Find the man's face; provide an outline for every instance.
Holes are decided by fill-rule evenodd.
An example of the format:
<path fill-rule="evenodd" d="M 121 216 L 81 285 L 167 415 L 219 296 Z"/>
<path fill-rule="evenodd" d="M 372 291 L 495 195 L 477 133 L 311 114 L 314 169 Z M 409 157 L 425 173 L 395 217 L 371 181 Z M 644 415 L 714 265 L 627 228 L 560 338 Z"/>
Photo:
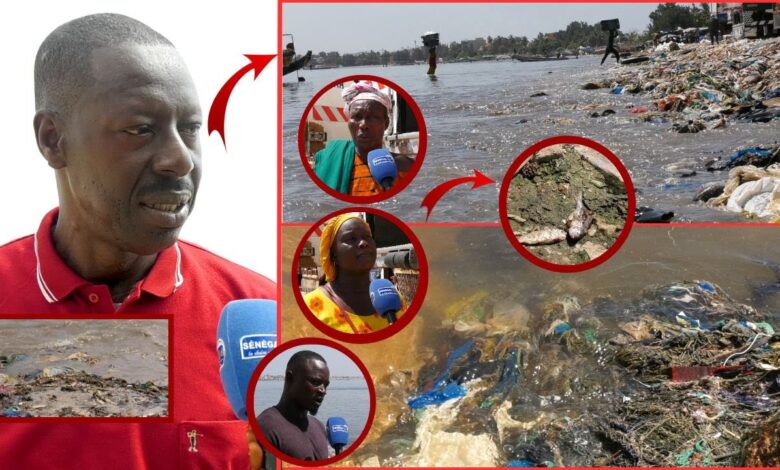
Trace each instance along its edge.
<path fill-rule="evenodd" d="M 95 82 L 82 94 L 65 124 L 64 141 L 64 178 L 59 178 L 62 214 L 80 225 L 80 229 L 99 240 L 112 244 L 121 250 L 143 255 L 154 254 L 173 244 L 193 207 L 201 173 L 201 153 L 198 134 L 202 119 L 197 93 L 184 63 L 173 47 L 128 45 L 122 47 L 96 49 L 92 55 L 92 74 Z"/>
<path fill-rule="evenodd" d="M 364 272 L 368 273 L 374 266 L 377 254 L 376 247 L 376 243 L 368 227 L 360 220 L 356 218 L 351 218 L 343 223 L 336 235 L 333 246 L 333 258 L 338 268 L 338 272 Z"/>
<path fill-rule="evenodd" d="M 349 119 L 348 125 L 352 139 L 356 146 L 360 155 L 365 157 L 369 151 L 377 149 L 382 147 L 384 131 L 389 124 L 389 119 L 386 108 L 379 102 L 371 100 L 361 100 L 352 103 L 350 106 Z"/>
<path fill-rule="evenodd" d="M 293 375 L 291 382 L 290 394 L 293 401 L 299 407 L 308 411 L 311 415 L 315 415 L 320 407 L 325 397 L 330 378 L 329 371 L 326 362 L 316 359 L 309 359 Z"/>

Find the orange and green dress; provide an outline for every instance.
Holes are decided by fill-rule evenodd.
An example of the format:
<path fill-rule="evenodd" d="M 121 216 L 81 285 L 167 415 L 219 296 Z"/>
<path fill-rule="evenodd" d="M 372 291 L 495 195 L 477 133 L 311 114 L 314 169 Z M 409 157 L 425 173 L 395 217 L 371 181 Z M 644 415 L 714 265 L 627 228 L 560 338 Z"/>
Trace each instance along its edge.
<path fill-rule="evenodd" d="M 367 163 L 361 159 L 352 140 L 332 140 L 326 147 L 315 154 L 315 160 L 314 171 L 317 177 L 327 186 L 338 192 L 354 196 L 372 196 L 382 192 L 381 187 L 371 176 Z M 392 186 L 399 184 L 406 176 L 408 172 L 400 171 Z"/>
<path fill-rule="evenodd" d="M 333 293 L 328 285 L 318 288 L 306 294 L 304 300 L 310 311 L 321 321 L 328 326 L 338 331 L 356 334 L 364 334 L 379 331 L 388 326 L 388 322 L 377 313 L 370 315 L 358 315 L 349 311 L 349 307 Z M 399 318 L 407 311 L 407 305 L 402 296 L 402 308 L 395 316 Z"/>

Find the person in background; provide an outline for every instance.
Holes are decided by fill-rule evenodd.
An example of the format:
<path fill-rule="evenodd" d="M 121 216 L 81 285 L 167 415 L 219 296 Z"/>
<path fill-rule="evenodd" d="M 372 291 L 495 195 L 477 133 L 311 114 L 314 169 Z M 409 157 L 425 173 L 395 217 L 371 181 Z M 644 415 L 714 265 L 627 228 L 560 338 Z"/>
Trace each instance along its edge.
<path fill-rule="evenodd" d="M 719 44 L 720 27 L 720 23 L 717 16 L 711 16 L 709 24 L 709 34 L 711 45 Z"/>
<path fill-rule="evenodd" d="M 437 61 L 436 46 L 430 46 L 429 51 L 428 62 L 429 68 L 427 72 L 428 75 L 435 75 L 436 70 L 437 66 Z"/>
<path fill-rule="evenodd" d="M 608 43 L 605 52 L 600 65 L 602 65 L 610 53 L 614 54 L 618 63 L 620 63 L 620 57 L 619 52 L 615 46 L 614 42 L 618 35 L 618 30 L 614 29 L 609 29 Z"/>

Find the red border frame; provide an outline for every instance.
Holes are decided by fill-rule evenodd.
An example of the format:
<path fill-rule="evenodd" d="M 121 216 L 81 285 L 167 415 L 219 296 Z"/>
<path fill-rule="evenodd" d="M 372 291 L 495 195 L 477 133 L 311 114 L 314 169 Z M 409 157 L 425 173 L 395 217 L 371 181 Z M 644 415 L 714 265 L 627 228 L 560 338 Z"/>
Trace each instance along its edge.
<path fill-rule="evenodd" d="M 332 197 L 353 204 L 364 204 L 384 201 L 396 195 L 410 184 L 418 173 L 423 163 L 427 150 L 427 128 L 421 111 L 415 100 L 401 87 L 395 83 L 384 78 L 372 75 L 349 75 L 331 82 L 318 91 L 308 103 L 301 117 L 298 129 L 298 150 L 301 163 L 309 176 L 315 184 Z M 304 144 L 304 131 L 306 119 L 315 103 L 334 86 L 354 80 L 369 80 L 384 84 L 398 93 L 410 107 L 418 125 L 419 131 L 419 142 L 417 155 L 413 166 L 409 173 L 400 184 L 388 190 L 372 196 L 352 196 L 341 193 L 326 185 L 316 175 L 306 159 Z"/>
<path fill-rule="evenodd" d="M 628 171 L 619 159 L 606 147 L 592 140 L 583 137 L 562 135 L 549 138 L 540 141 L 529 147 L 520 154 L 510 166 L 503 179 L 499 195 L 499 218 L 505 234 L 512 245 L 522 256 L 537 266 L 552 271 L 564 273 L 571 273 L 584 271 L 595 267 L 605 262 L 613 256 L 625 242 L 633 226 L 636 206 L 635 190 Z M 584 263 L 569 265 L 556 264 L 544 260 L 536 256 L 526 249 L 517 239 L 507 217 L 507 199 L 509 187 L 511 183 L 521 166 L 537 152 L 543 149 L 556 144 L 576 144 L 590 148 L 600 153 L 609 159 L 618 170 L 622 178 L 627 192 L 628 200 L 627 218 L 622 230 L 616 241 L 607 250 L 604 254 Z"/>
<path fill-rule="evenodd" d="M 17 417 L 0 417 L 0 423 L 28 423 L 32 422 L 83 423 L 174 423 L 174 363 L 174 320 L 172 315 L 144 315 L 140 314 L 108 316 L 104 315 L 88 314 L 63 315 L 49 314 L 14 315 L 0 315 L 0 320 L 56 320 L 60 321 L 79 320 L 111 320 L 115 321 L 136 320 L 166 320 L 168 337 L 168 375 L 167 379 L 168 391 L 168 414 L 164 417 L 73 417 L 65 416 L 27 417 L 23 418 Z"/>
<path fill-rule="evenodd" d="M 381 210 L 365 207 L 348 207 L 332 213 L 319 220 L 307 230 L 294 252 L 291 270 L 291 284 L 294 296 L 299 308 L 314 327 L 324 334 L 340 341 L 359 344 L 373 343 L 390 337 L 404 328 L 415 318 L 422 304 L 427 292 L 428 280 L 428 262 L 419 240 L 409 227 L 399 219 Z M 420 275 L 415 296 L 408 305 L 407 312 L 393 324 L 379 331 L 366 334 L 355 334 L 338 331 L 326 325 L 311 312 L 305 303 L 297 283 L 297 273 L 299 265 L 299 256 L 304 245 L 316 229 L 328 220 L 338 215 L 353 212 L 365 212 L 374 214 L 391 222 L 403 231 L 414 247 L 417 255 Z"/>
<path fill-rule="evenodd" d="M 274 349 L 263 358 L 255 369 L 250 379 L 247 394 L 247 406 L 248 414 L 248 422 L 258 441 L 266 451 L 269 451 L 280 460 L 296 465 L 308 467 L 317 467 L 331 464 L 343 459 L 356 450 L 366 438 L 373 424 L 376 408 L 376 391 L 369 371 L 356 354 L 344 346 L 330 340 L 322 338 L 305 337 L 288 341 Z M 287 456 L 275 447 L 267 440 L 259 427 L 255 414 L 255 407 L 254 398 L 255 390 L 263 371 L 269 364 L 273 360 L 283 352 L 298 346 L 314 345 L 313 344 L 329 347 L 338 351 L 347 356 L 360 369 L 368 388 L 370 401 L 369 412 L 366 423 L 357 439 L 346 449 L 338 455 L 317 461 L 307 461 Z"/>

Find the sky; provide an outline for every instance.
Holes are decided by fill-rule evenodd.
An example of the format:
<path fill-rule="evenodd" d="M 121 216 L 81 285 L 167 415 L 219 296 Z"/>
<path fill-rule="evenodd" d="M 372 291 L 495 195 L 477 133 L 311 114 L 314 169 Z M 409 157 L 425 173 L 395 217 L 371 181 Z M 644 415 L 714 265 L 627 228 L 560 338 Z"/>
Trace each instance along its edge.
<path fill-rule="evenodd" d="M 342 54 L 372 50 L 394 50 L 422 45 L 420 36 L 427 31 L 438 32 L 443 43 L 490 36 L 525 36 L 531 39 L 542 33 L 553 32 L 564 29 L 572 21 L 585 21 L 591 25 L 604 19 L 619 18 L 622 32 L 644 31 L 649 23 L 649 14 L 657 8 L 657 3 L 557 3 L 483 4 L 424 4 L 388 4 L 384 3 L 370 4 L 296 4 L 283 4 L 282 33 L 293 34 L 296 49 L 301 53 L 310 49 L 316 53 L 322 51 L 337 51 Z M 373 18 L 376 22 L 376 28 L 363 28 L 356 25 L 363 19 L 368 20 Z M 356 27 L 351 27 L 349 19 L 352 14 L 355 18 Z M 288 38 L 282 38 L 285 44 Z"/>

